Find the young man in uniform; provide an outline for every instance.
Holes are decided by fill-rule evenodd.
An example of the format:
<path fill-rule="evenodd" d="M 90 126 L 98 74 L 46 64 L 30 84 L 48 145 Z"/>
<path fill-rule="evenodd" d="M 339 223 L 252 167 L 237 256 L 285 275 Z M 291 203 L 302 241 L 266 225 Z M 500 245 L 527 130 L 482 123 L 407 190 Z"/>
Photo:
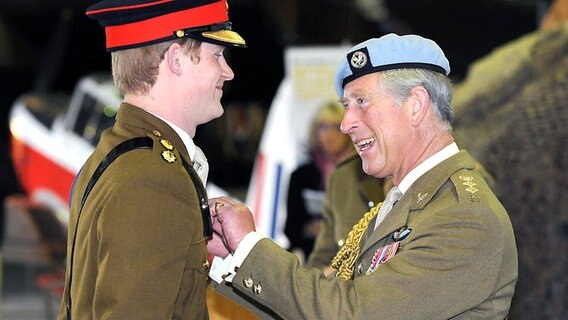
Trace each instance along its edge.
<path fill-rule="evenodd" d="M 230 28 L 227 1 L 205 0 L 148 1 L 134 0 L 106 0 L 89 7 L 86 14 L 105 27 L 107 51 L 111 52 L 113 77 L 124 98 L 117 115 L 114 127 L 104 132 L 94 152 L 84 165 L 74 184 L 70 215 L 66 284 L 58 319 L 209 319 L 205 298 L 209 266 L 206 245 L 211 233 L 205 188 L 207 172 L 206 159 L 200 160 L 200 149 L 192 142 L 198 126 L 223 115 L 221 101 L 224 83 L 235 77 L 224 56 L 225 47 L 244 47 L 246 42 Z"/>

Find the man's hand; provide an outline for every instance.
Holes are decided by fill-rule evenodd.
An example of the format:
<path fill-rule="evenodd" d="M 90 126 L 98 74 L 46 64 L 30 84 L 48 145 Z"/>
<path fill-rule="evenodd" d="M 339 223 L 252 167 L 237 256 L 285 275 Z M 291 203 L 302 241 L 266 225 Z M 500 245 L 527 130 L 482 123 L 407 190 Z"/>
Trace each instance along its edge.
<path fill-rule="evenodd" d="M 210 204 L 214 232 L 214 236 L 207 246 L 209 253 L 224 257 L 230 253 L 234 252 L 244 237 L 249 233 L 255 230 L 254 222 L 252 214 L 246 206 L 227 197 L 211 198 L 208 203 Z M 220 241 L 224 245 L 226 253 L 220 245 Z"/>
<path fill-rule="evenodd" d="M 227 247 L 224 240 L 220 234 L 216 232 L 213 233 L 213 238 L 207 242 L 207 250 L 209 254 L 223 258 L 225 258 L 231 253 Z"/>

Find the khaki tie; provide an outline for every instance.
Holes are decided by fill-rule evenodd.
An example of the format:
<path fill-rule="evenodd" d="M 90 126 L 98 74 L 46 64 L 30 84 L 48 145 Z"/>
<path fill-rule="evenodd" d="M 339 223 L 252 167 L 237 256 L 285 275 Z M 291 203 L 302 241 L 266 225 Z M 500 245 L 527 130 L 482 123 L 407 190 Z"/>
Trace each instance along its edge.
<path fill-rule="evenodd" d="M 382 205 L 378 213 L 375 224 L 374 228 L 375 230 L 378 226 L 383 220 L 392 208 L 395 203 L 399 200 L 402 195 L 402 194 L 398 187 L 397 186 L 393 186 L 388 193 L 385 200 Z"/>
<path fill-rule="evenodd" d="M 193 161 L 194 163 L 194 167 L 201 180 L 202 181 L 204 186 L 206 185 L 207 181 L 209 168 L 207 159 L 203 152 L 200 148 L 196 146 L 196 150 Z"/>

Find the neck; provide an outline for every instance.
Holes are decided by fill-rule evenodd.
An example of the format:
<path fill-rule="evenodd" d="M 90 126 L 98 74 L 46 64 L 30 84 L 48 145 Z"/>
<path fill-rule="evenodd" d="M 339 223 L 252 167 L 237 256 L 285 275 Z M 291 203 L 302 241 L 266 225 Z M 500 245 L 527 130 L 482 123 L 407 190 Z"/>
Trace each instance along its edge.
<path fill-rule="evenodd" d="M 393 181 L 394 185 L 398 185 L 402 180 L 410 171 L 454 141 L 453 136 L 446 132 L 438 132 L 438 134 L 432 134 L 427 137 L 427 139 L 419 139 L 418 143 L 408 145 L 405 152 L 409 155 L 414 155 L 410 158 L 406 158 L 403 164 L 400 168 L 398 172 L 393 175 Z"/>

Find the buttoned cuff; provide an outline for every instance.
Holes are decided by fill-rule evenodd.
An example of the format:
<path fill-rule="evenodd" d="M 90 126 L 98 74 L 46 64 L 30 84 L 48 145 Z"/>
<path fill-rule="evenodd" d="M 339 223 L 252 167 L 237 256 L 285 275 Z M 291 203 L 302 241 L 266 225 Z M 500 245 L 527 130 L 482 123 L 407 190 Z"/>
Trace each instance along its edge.
<path fill-rule="evenodd" d="M 233 255 L 228 255 L 225 259 L 218 257 L 214 257 L 209 274 L 210 278 L 220 284 L 224 281 L 231 282 L 237 271 L 252 249 L 259 241 L 266 237 L 254 231 L 247 234 L 239 244 Z"/>

